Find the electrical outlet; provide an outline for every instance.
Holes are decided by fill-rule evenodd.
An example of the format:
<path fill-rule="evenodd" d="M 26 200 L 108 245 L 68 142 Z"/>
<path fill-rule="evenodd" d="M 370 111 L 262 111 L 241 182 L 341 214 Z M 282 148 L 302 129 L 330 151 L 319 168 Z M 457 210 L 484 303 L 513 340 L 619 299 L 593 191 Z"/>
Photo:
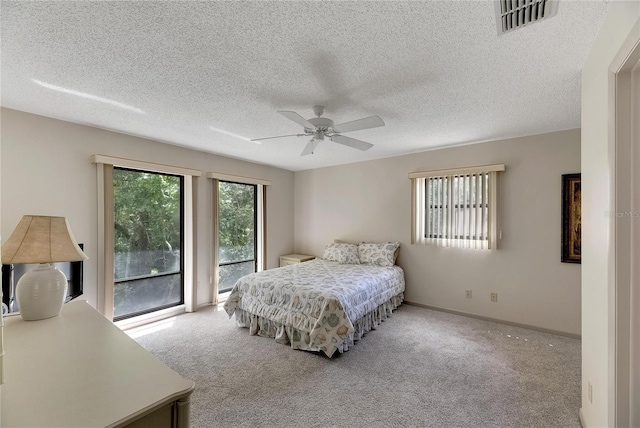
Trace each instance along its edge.
<path fill-rule="evenodd" d="M 467 289 L 465 292 L 466 299 L 467 298 L 472 298 L 472 291 L 471 289 Z"/>
<path fill-rule="evenodd" d="M 589 380 L 588 383 L 588 398 L 590 403 L 593 403 L 593 386 L 591 382 Z"/>
<path fill-rule="evenodd" d="M 490 296 L 490 301 L 493 302 L 498 302 L 498 294 L 496 293 L 491 293 Z"/>

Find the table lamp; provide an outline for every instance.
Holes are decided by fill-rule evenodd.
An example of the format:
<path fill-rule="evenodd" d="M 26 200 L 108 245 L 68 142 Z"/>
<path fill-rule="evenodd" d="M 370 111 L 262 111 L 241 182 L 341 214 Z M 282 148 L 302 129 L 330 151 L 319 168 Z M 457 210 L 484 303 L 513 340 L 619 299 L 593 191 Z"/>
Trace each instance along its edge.
<path fill-rule="evenodd" d="M 9 238 L 2 246 L 2 264 L 26 264 L 39 263 L 39 265 L 22 276 L 19 280 L 16 287 L 16 296 L 22 318 L 28 321 L 40 320 L 56 316 L 60 313 L 67 291 L 67 279 L 63 272 L 54 267 L 49 263 L 80 261 L 88 258 L 79 247 L 70 229 L 66 217 L 24 215 L 21 220 Z"/>

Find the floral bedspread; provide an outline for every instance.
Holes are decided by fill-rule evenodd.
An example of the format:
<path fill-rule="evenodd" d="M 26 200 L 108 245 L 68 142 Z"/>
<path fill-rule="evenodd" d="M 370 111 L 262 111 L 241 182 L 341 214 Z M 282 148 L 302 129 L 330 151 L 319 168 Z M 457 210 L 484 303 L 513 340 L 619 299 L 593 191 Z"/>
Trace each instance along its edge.
<path fill-rule="evenodd" d="M 321 351 L 331 357 L 336 350 L 348 349 L 347 342 L 353 344 L 354 335 L 359 336 L 373 328 L 402 301 L 405 284 L 403 271 L 399 266 L 385 267 L 371 265 L 345 264 L 319 259 L 312 261 L 286 266 L 244 276 L 237 281 L 224 306 L 230 317 L 235 313 L 239 325 L 252 328 L 252 333 L 267 335 L 298 349 Z"/>

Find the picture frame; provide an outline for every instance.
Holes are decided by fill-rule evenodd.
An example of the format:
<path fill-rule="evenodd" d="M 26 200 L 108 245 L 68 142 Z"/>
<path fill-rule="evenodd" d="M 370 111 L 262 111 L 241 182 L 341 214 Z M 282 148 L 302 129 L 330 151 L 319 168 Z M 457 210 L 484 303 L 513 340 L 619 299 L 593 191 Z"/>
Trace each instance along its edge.
<path fill-rule="evenodd" d="M 581 263 L 581 174 L 578 173 L 562 175 L 562 251 L 561 262 L 568 263 Z"/>

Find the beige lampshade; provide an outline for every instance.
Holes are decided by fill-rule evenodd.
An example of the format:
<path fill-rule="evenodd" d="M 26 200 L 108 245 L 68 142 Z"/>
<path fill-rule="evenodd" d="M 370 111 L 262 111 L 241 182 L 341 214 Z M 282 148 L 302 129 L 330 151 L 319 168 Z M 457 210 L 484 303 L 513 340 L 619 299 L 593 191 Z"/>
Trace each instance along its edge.
<path fill-rule="evenodd" d="M 22 264 L 67 262 L 84 260 L 88 258 L 79 247 L 70 229 L 66 217 L 24 215 L 21 220 L 9 238 L 2 246 L 2 264 Z"/>

